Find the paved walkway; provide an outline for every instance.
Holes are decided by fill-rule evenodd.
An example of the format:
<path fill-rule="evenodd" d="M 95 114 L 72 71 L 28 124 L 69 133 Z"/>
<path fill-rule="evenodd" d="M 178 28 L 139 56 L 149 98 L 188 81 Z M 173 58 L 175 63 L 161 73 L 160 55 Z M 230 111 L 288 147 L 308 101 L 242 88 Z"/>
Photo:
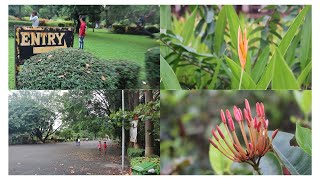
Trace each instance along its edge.
<path fill-rule="evenodd" d="M 128 174 L 129 169 L 127 160 L 125 157 L 125 167 L 123 173 L 121 166 L 121 146 L 107 142 L 108 146 L 106 155 L 102 152 L 101 154 L 97 148 L 98 141 L 89 141 L 87 142 L 83 141 L 80 146 L 75 146 L 75 142 L 70 142 L 51 144 L 16 145 L 9 146 L 9 175 L 86 175 L 99 175 Z"/>

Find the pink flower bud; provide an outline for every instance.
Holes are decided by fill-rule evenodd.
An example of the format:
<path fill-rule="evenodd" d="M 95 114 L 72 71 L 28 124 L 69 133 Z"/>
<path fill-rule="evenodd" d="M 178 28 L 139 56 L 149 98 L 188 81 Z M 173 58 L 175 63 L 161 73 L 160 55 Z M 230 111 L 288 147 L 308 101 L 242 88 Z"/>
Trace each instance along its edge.
<path fill-rule="evenodd" d="M 237 108 L 235 105 L 233 109 L 234 113 L 234 116 L 237 121 L 241 121 L 242 119 L 241 115 L 238 108 Z"/>
<path fill-rule="evenodd" d="M 265 116 L 264 105 L 263 103 L 260 103 L 260 113 L 263 118 Z"/>
<path fill-rule="evenodd" d="M 219 141 L 219 139 L 217 135 L 214 130 L 213 128 L 211 132 L 212 132 L 212 134 L 217 141 Z"/>
<path fill-rule="evenodd" d="M 276 129 L 272 134 L 272 139 L 274 139 L 278 132 L 278 129 Z"/>
<path fill-rule="evenodd" d="M 221 117 L 223 123 L 226 124 L 226 118 L 223 110 L 221 109 L 220 113 Z"/>
<path fill-rule="evenodd" d="M 226 110 L 226 114 L 228 119 L 228 125 L 230 130 L 233 131 L 235 130 L 235 128 L 233 120 L 229 111 L 230 110 Z"/>
<path fill-rule="evenodd" d="M 224 139 L 225 138 L 219 126 L 217 125 L 216 127 L 219 134 L 222 139 Z"/>
<path fill-rule="evenodd" d="M 256 112 L 258 117 L 261 117 L 260 105 L 257 101 L 256 106 Z"/>
<path fill-rule="evenodd" d="M 252 150 L 253 148 L 253 147 L 252 143 L 248 143 L 249 146 L 249 150 Z"/>
<path fill-rule="evenodd" d="M 251 114 L 251 111 L 249 103 L 247 99 L 245 99 L 245 106 L 248 112 L 248 114 Z"/>
<path fill-rule="evenodd" d="M 243 110 L 245 119 L 249 128 L 250 128 L 251 124 L 250 123 L 250 118 L 249 118 L 247 109 L 244 108 Z"/>
<path fill-rule="evenodd" d="M 210 139 L 208 139 L 211 144 L 216 148 L 218 149 L 218 146 L 214 143 L 212 139 L 208 138 Z"/>

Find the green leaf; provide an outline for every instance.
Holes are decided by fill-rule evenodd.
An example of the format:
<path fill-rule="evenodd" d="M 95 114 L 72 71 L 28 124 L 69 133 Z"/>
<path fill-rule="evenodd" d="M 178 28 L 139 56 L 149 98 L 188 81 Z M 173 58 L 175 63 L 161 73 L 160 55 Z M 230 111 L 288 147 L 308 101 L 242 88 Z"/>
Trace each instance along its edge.
<path fill-rule="evenodd" d="M 222 60 L 220 59 L 218 59 L 217 62 L 216 68 L 215 68 L 213 77 L 210 84 L 209 83 L 208 89 L 215 89 L 215 86 L 217 82 L 218 76 L 219 73 Z"/>
<path fill-rule="evenodd" d="M 267 47 L 263 49 L 256 62 L 255 61 L 255 65 L 252 70 L 252 74 L 251 74 L 254 81 L 257 82 L 258 82 L 258 81 L 263 73 L 265 69 L 268 62 L 270 49 L 269 49 L 268 45 Z"/>
<path fill-rule="evenodd" d="M 299 76 L 297 80 L 300 87 L 301 87 L 301 86 L 304 82 L 308 76 L 312 68 L 312 61 L 309 62 L 309 63 L 303 70 Z"/>
<path fill-rule="evenodd" d="M 233 75 L 238 83 L 239 85 L 241 73 L 241 67 L 232 60 L 226 56 L 225 57 L 226 61 L 228 65 L 231 70 Z M 244 70 L 243 77 L 241 87 L 241 89 L 253 89 L 257 86 L 256 85 L 250 76 Z"/>
<path fill-rule="evenodd" d="M 275 57 L 274 61 L 275 59 L 274 73 L 272 81 L 272 88 L 273 90 L 282 89 L 300 89 L 300 88 L 296 79 L 295 78 L 293 73 L 284 59 L 278 48 L 276 48 Z"/>
<path fill-rule="evenodd" d="M 297 123 L 296 126 L 296 131 L 295 135 L 297 142 L 302 149 L 308 154 L 311 156 L 312 156 L 312 131 L 310 129 L 302 127 Z"/>
<path fill-rule="evenodd" d="M 296 61 L 296 50 L 299 44 L 301 35 L 301 30 L 294 38 L 291 43 L 286 53 L 285 58 L 286 62 L 288 63 L 289 67 L 292 67 Z"/>
<path fill-rule="evenodd" d="M 231 164 L 232 166 L 233 161 L 232 161 L 223 155 L 220 151 L 215 148 L 208 142 L 210 147 L 209 148 L 209 159 L 212 169 L 214 170 L 215 174 L 220 175 L 224 174 L 226 172 L 230 172 Z M 227 135 L 227 133 L 225 128 L 223 124 L 221 122 L 220 127 L 220 128 L 222 132 L 226 137 Z M 211 138 L 214 139 L 214 137 Z M 231 143 L 230 141 L 229 143 Z M 222 142 L 221 144 L 223 144 Z"/>
<path fill-rule="evenodd" d="M 264 73 L 258 83 L 256 89 L 263 89 L 263 90 L 267 89 L 274 75 L 275 63 L 275 58 L 277 57 L 273 56 L 272 57 L 266 68 L 266 71 L 265 69 Z"/>
<path fill-rule="evenodd" d="M 311 156 L 304 152 L 300 147 L 296 146 L 291 146 L 289 142 L 293 139 L 294 135 L 289 133 L 279 131 L 277 135 L 273 141 L 272 140 L 273 148 L 273 149 L 276 153 L 285 167 L 287 168 L 292 175 L 311 175 L 312 169 L 312 160 Z M 269 131 L 268 133 L 270 137 L 273 131 Z"/>
<path fill-rule="evenodd" d="M 312 109 L 312 91 L 310 90 L 305 90 L 303 91 L 294 91 L 294 95 L 298 105 L 299 105 L 300 108 L 303 112 L 306 117 L 311 111 Z"/>
<path fill-rule="evenodd" d="M 160 56 L 160 73 L 161 81 L 163 84 L 165 89 L 175 89 L 180 90 L 181 88 L 178 80 L 175 74 L 170 66 L 162 56 Z"/>
<path fill-rule="evenodd" d="M 270 152 L 268 152 L 261 158 L 259 166 L 263 175 L 282 175 L 283 173 L 281 165 L 279 160 L 274 153 Z"/>
<path fill-rule="evenodd" d="M 215 54 L 220 54 L 221 49 L 224 39 L 224 35 L 226 24 L 226 13 L 225 6 L 223 6 L 218 16 L 218 18 L 216 22 L 216 26 L 214 40 L 214 51 L 217 53 Z"/>
<path fill-rule="evenodd" d="M 309 11 L 311 7 L 311 6 L 307 5 L 309 6 L 305 6 L 303 9 L 294 20 L 294 21 L 285 35 L 281 41 L 278 48 L 279 48 L 279 52 L 280 52 L 282 56 L 286 54 L 286 52 L 289 47 L 289 46 L 300 26 L 303 22 L 306 15 Z"/>
<path fill-rule="evenodd" d="M 237 41 L 238 35 L 238 29 L 240 24 L 239 19 L 235 10 L 233 6 L 231 5 L 226 5 L 225 8 L 226 8 L 226 12 L 229 25 L 230 34 L 232 46 L 237 48 L 238 46 L 238 39 Z"/>
<path fill-rule="evenodd" d="M 168 5 L 161 5 L 160 8 L 160 16 L 161 14 L 160 23 L 160 27 L 161 29 L 172 30 L 171 12 L 171 7 Z"/>
<path fill-rule="evenodd" d="M 183 43 L 184 45 L 188 45 L 190 41 L 194 31 L 195 21 L 197 13 L 197 8 L 198 10 L 197 6 L 193 11 L 191 15 L 186 22 L 184 26 L 184 30 L 182 31 L 181 36 L 182 36 L 184 40 Z"/>
<path fill-rule="evenodd" d="M 165 29 L 167 31 L 171 31 L 172 29 L 171 11 L 171 7 L 168 5 L 161 5 L 160 8 L 160 17 L 161 15 L 160 22 L 160 29 Z M 166 57 L 169 53 L 170 55 L 171 49 L 170 51 L 169 47 L 164 46 L 162 42 L 161 41 L 160 52 L 163 57 Z"/>
<path fill-rule="evenodd" d="M 306 16 L 304 26 L 303 24 L 301 35 L 301 49 L 300 47 L 301 52 L 300 57 L 301 69 L 304 69 L 307 64 L 308 64 L 310 59 L 309 58 L 311 54 L 311 43 L 312 39 L 311 36 L 312 32 L 311 19 L 311 11 L 309 11 Z"/>

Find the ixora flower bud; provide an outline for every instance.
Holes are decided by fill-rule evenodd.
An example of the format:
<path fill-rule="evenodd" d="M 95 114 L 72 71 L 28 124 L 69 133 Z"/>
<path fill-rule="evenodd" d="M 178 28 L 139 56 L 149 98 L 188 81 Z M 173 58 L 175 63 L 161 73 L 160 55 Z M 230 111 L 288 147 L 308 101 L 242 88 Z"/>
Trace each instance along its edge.
<path fill-rule="evenodd" d="M 216 126 L 216 129 L 220 136 L 219 138 L 213 128 L 212 133 L 215 139 L 209 139 L 210 143 L 224 155 L 228 158 L 236 162 L 244 162 L 250 164 L 260 175 L 259 164 L 260 160 L 267 152 L 272 150 L 272 141 L 278 133 L 278 129 L 273 132 L 271 138 L 269 138 L 268 133 L 268 129 L 269 121 L 265 117 L 264 107 L 263 103 L 256 103 L 256 109 L 257 115 L 253 119 L 251 113 L 250 106 L 248 100 L 245 100 L 245 107 L 242 114 L 241 108 L 233 107 L 234 117 L 238 124 L 241 131 L 241 136 L 237 135 L 235 131 L 235 126 L 230 112 L 227 108 L 226 112 L 226 118 L 223 110 L 221 110 L 221 118 L 228 136 L 224 135 L 219 126 Z M 240 143 L 239 138 L 243 139 L 245 143 L 245 148 Z M 246 121 L 243 121 L 243 115 L 244 114 Z M 227 116 L 228 125 L 225 124 Z M 245 122 L 246 122 L 247 128 L 245 128 Z M 222 141 L 218 140 L 222 139 Z"/>

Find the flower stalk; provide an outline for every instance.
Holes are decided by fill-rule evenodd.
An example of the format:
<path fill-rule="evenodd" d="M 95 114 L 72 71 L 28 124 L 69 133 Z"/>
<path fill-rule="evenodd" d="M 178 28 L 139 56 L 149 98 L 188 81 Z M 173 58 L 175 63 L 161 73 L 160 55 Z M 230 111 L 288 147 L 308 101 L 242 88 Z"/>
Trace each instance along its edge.
<path fill-rule="evenodd" d="M 256 102 L 256 117 L 252 116 L 250 107 L 249 103 L 247 99 L 245 99 L 245 107 L 243 111 L 239 108 L 235 106 L 233 107 L 233 111 L 234 119 L 233 119 L 232 115 L 228 109 L 224 112 L 223 110 L 220 111 L 220 115 L 224 125 L 226 136 L 222 131 L 219 126 L 216 126 L 216 130 L 212 128 L 212 134 L 215 139 L 209 139 L 210 143 L 217 149 L 226 157 L 231 160 L 239 163 L 244 162 L 250 164 L 257 173 L 258 174 L 262 174 L 259 165 L 261 158 L 268 152 L 272 150 L 272 141 L 276 136 L 278 132 L 278 129 L 273 132 L 271 138 L 269 138 L 268 133 L 268 128 L 269 122 L 265 115 L 265 111 L 263 103 Z M 236 134 L 236 128 L 233 120 L 236 119 L 237 123 L 241 133 L 240 136 Z M 239 140 L 243 140 L 245 148 L 242 146 Z"/>

